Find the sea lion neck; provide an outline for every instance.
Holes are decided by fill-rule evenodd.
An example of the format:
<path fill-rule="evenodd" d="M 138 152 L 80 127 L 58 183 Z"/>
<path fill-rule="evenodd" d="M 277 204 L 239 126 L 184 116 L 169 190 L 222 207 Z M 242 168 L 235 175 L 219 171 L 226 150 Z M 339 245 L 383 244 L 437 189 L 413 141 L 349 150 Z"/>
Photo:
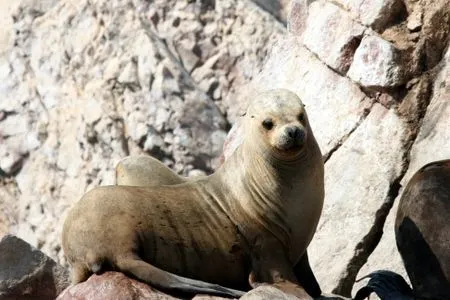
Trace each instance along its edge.
<path fill-rule="evenodd" d="M 226 196 L 222 198 L 226 207 L 234 207 L 231 211 L 230 217 L 239 228 L 241 224 L 246 224 L 242 230 L 247 239 L 251 240 L 254 238 L 253 233 L 257 231 L 249 228 L 254 226 L 261 227 L 270 232 L 282 242 L 287 248 L 290 243 L 291 235 L 286 224 L 286 218 L 290 203 L 280 200 L 291 194 L 294 190 L 295 184 L 297 177 L 294 172 L 284 172 L 276 168 L 276 164 L 267 162 L 265 157 L 252 154 L 242 144 L 217 172 L 213 175 L 215 184 L 220 184 L 223 191 L 226 191 Z M 258 220 L 257 224 L 247 224 L 246 220 Z"/>

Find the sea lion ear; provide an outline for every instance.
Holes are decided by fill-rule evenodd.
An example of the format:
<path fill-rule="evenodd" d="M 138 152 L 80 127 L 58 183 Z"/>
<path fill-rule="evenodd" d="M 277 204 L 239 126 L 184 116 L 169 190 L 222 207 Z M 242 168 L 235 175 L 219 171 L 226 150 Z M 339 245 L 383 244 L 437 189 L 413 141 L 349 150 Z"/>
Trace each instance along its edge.
<path fill-rule="evenodd" d="M 239 116 L 244 117 L 245 117 L 247 113 L 248 112 L 245 112 Z"/>

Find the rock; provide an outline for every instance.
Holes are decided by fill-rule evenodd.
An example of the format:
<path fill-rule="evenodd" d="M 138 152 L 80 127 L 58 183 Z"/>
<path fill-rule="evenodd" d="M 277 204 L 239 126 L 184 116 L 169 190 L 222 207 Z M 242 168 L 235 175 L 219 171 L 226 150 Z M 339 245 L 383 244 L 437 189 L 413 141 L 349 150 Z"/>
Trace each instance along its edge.
<path fill-rule="evenodd" d="M 91 275 L 87 281 L 69 287 L 56 298 L 58 300 L 83 299 L 87 300 L 108 299 L 114 300 L 127 299 L 136 299 L 143 300 L 148 299 L 155 300 L 178 299 L 153 289 L 148 285 L 139 281 L 129 278 L 122 273 L 114 272 L 107 272 L 101 275 Z"/>
<path fill-rule="evenodd" d="M 404 265 L 397 248 L 395 238 L 394 227 L 398 204 L 404 188 L 401 188 L 388 215 L 385 223 L 383 227 L 383 234 L 381 239 L 374 251 L 370 256 L 368 260 L 359 271 L 356 278 L 360 278 L 374 271 L 384 269 L 393 271 L 399 274 L 409 282 L 407 274 Z M 450 157 L 450 152 L 445 152 L 445 139 L 446 129 L 450 124 L 445 124 L 446 118 L 439 120 L 426 120 L 422 127 L 427 123 L 436 131 L 429 136 L 434 136 L 429 140 L 423 140 L 419 137 L 415 140 L 419 145 L 414 144 L 412 149 L 422 149 L 426 148 L 431 150 L 421 152 L 424 154 L 416 156 L 416 150 L 412 150 L 412 159 L 407 173 L 402 181 L 403 186 L 408 182 L 404 179 L 409 177 L 411 173 L 417 171 L 421 166 L 434 160 L 437 154 L 437 159 L 442 159 Z M 408 94 L 402 103 L 399 110 L 405 117 L 409 118 L 408 122 L 414 124 L 420 120 L 423 113 L 425 102 L 431 94 L 427 82 L 430 79 L 423 75 L 422 78 L 412 90 Z M 435 90 L 435 97 L 430 101 L 444 103 L 443 99 L 448 98 L 445 94 L 445 86 L 449 84 L 445 82 L 445 72 L 448 72 L 448 65 L 437 78 L 434 88 Z M 368 282 L 365 280 L 354 284 L 353 289 L 353 294 Z M 430 104 L 427 114 L 435 114 L 433 106 Z M 445 108 L 439 107 L 438 110 L 445 115 Z M 417 125 L 413 125 L 413 132 L 417 132 Z M 433 152 L 433 156 L 428 154 Z"/>
<path fill-rule="evenodd" d="M 288 15 L 290 1 L 288 0 L 251 0 L 254 2 L 258 5 L 283 23 L 285 24 L 286 23 L 287 13 Z"/>
<path fill-rule="evenodd" d="M 200 59 L 193 51 L 193 49 L 190 50 L 185 48 L 181 46 L 177 49 L 184 67 L 189 74 L 197 65 L 200 60 Z"/>
<path fill-rule="evenodd" d="M 271 299 L 288 300 L 295 300 L 300 299 L 295 296 L 288 294 L 273 286 L 267 285 L 263 285 L 253 289 L 240 298 L 240 300 L 267 300 Z"/>
<path fill-rule="evenodd" d="M 4 153 L 0 159 L 0 171 L 4 172 L 6 174 L 11 175 L 15 173 L 21 166 L 23 162 L 23 156 L 16 152 L 12 151 L 13 152 L 8 152 Z M 4 151 L 0 151 L 0 153 L 2 152 Z"/>
<path fill-rule="evenodd" d="M 125 67 L 121 74 L 117 77 L 118 82 L 126 84 L 131 84 L 136 83 L 138 82 L 137 63 L 136 61 L 130 61 Z"/>
<path fill-rule="evenodd" d="M 19 192 L 12 179 L 10 178 L 3 178 L 0 172 L 0 207 L 2 208 L 0 211 L 0 240 L 7 234 L 9 233 L 11 229 L 17 222 L 17 199 Z"/>
<path fill-rule="evenodd" d="M 287 35 L 276 43 L 261 73 L 255 78 L 250 86 L 245 89 L 239 99 L 245 99 L 244 95 L 252 96 L 255 91 L 277 88 L 287 88 L 298 94 L 305 104 L 314 134 L 321 148 L 322 153 L 326 158 L 358 124 L 372 103 L 361 91 L 358 86 L 347 78 L 340 76 L 331 70 L 302 45 L 298 37 Z M 238 106 L 245 108 L 245 101 L 241 101 Z M 240 115 L 245 110 L 241 108 Z"/>
<path fill-rule="evenodd" d="M 408 16 L 407 23 L 407 28 L 411 31 L 413 32 L 421 30 L 422 24 L 423 13 L 420 6 L 418 4 L 416 9 Z"/>
<path fill-rule="evenodd" d="M 323 153 L 327 171 L 327 198 L 321 225 L 312 245 L 311 260 L 324 292 L 339 291 L 349 296 L 354 279 L 375 268 L 388 268 L 402 273 L 390 227 L 396 208 L 395 201 L 386 221 L 386 193 L 395 193 L 395 189 L 389 186 L 406 172 L 401 184 L 416 170 L 431 159 L 447 158 L 448 100 L 448 55 L 443 59 L 448 44 L 450 15 L 448 0 L 341 0 L 331 1 L 293 0 L 288 25 L 291 34 L 287 35 L 280 12 L 287 7 L 285 0 L 272 2 L 276 10 L 266 11 L 252 1 L 234 0 L 208 1 L 143 0 L 49 1 L 23 0 L 13 2 L 0 0 L 0 10 L 6 21 L 0 40 L 0 217 L 0 233 L 14 233 L 60 262 L 65 263 L 60 244 L 61 226 L 67 211 L 82 194 L 96 186 L 114 183 L 114 165 L 124 156 L 150 152 L 180 174 L 205 176 L 216 168 L 227 129 L 233 128 L 223 154 L 226 159 L 239 143 L 239 117 L 246 108 L 246 97 L 256 91 L 273 88 L 288 88 L 297 93 L 306 104 L 312 126 Z M 384 228 L 384 235 L 375 251 L 370 253 L 378 242 L 373 233 L 381 234 Z M 366 36 L 354 51 L 363 29 Z M 302 44 L 306 29 L 308 36 L 306 46 Z M 435 79 L 435 74 L 441 67 L 444 71 Z"/>
<path fill-rule="evenodd" d="M 314 299 L 319 300 L 349 300 L 352 298 L 348 298 L 338 295 L 326 293 L 324 293 L 319 297 Z"/>
<path fill-rule="evenodd" d="M 4 137 L 8 137 L 16 135 L 25 134 L 28 130 L 28 120 L 16 114 L 11 114 L 13 115 L 8 116 L 1 121 L 0 122 L 0 134 Z"/>
<path fill-rule="evenodd" d="M 60 245 L 60 233 L 66 212 L 83 193 L 97 186 L 114 183 L 114 165 L 125 155 L 151 152 L 184 176 L 196 169 L 208 174 L 216 168 L 228 124 L 225 118 L 227 104 L 232 82 L 235 89 L 240 84 L 246 84 L 262 64 L 273 40 L 286 31 L 282 24 L 253 3 L 239 0 L 226 0 L 207 5 L 200 1 L 155 1 L 152 5 L 140 0 L 89 1 L 83 0 L 73 3 L 69 0 L 51 1 L 22 0 L 17 2 L 18 9 L 11 13 L 9 2 L 0 2 L 2 12 L 8 12 L 11 24 L 10 42 L 0 56 L 0 133 L 0 176 L 13 176 L 13 182 L 0 187 L 3 192 L 16 183 L 20 192 L 15 195 L 17 223 L 11 230 L 58 261 L 65 262 Z M 206 65 L 205 77 L 195 77 L 193 72 Z"/>
<path fill-rule="evenodd" d="M 377 36 L 365 36 L 356 51 L 353 61 L 347 74 L 350 78 L 365 87 L 376 89 L 391 88 L 405 83 L 406 78 L 406 74 L 404 74 L 404 69 L 402 57 L 400 51 L 393 46 L 392 44 Z"/>
<path fill-rule="evenodd" d="M 430 162 L 450 158 L 450 150 L 447 146 L 450 136 L 448 130 L 450 126 L 449 120 L 446 116 L 450 115 L 450 105 L 447 100 L 450 98 L 450 76 L 450 52 L 449 50 L 443 60 L 446 63 L 435 80 L 432 97 L 419 132 L 411 150 L 411 155 L 409 167 L 401 182 L 404 187 L 409 180 L 421 167 Z M 390 212 L 386 222 L 383 237 L 367 263 L 361 269 L 359 273 L 359 277 L 379 269 L 388 269 L 400 274 L 403 278 L 408 279 L 404 266 L 397 248 L 395 240 L 394 227 L 398 204 L 402 191 L 400 190 L 399 195 L 396 199 L 393 207 Z M 355 285 L 354 292 L 355 290 L 362 285 Z"/>
<path fill-rule="evenodd" d="M 447 100 L 450 99 L 450 51 L 448 50 L 443 59 L 443 68 L 439 73 L 434 82 L 432 97 L 428 107 L 417 137 L 412 147 L 411 152 L 410 164 L 407 172 L 402 180 L 402 184 L 406 184 L 416 171 L 429 162 L 447 159 L 450 157 L 450 148 L 447 146 L 450 139 L 450 120 L 448 117 L 450 114 L 450 102 Z"/>
<path fill-rule="evenodd" d="M 401 257 L 396 245 L 395 234 L 394 230 L 396 215 L 398 204 L 402 190 L 400 190 L 399 195 L 394 201 L 394 205 L 391 209 L 388 215 L 385 223 L 383 227 L 383 235 L 380 241 L 366 263 L 361 267 L 355 279 L 359 279 L 377 270 L 389 270 L 401 275 L 409 284 L 409 279 L 407 274 Z M 365 279 L 354 283 L 352 290 L 352 296 L 355 296 L 357 291 L 361 288 L 367 285 L 369 279 Z M 370 298 L 377 297 L 373 293 Z"/>
<path fill-rule="evenodd" d="M 349 10 L 359 18 L 363 24 L 369 26 L 378 31 L 381 32 L 389 25 L 394 21 L 403 13 L 405 9 L 404 5 L 401 0 L 374 0 L 370 1 L 362 0 L 338 0 L 336 1 L 345 7 L 345 8 Z"/>
<path fill-rule="evenodd" d="M 220 300 L 231 299 L 229 298 L 224 298 L 216 296 L 202 295 L 197 295 L 191 300 Z"/>
<path fill-rule="evenodd" d="M 292 0 L 290 5 L 290 9 L 287 22 L 287 27 L 288 31 L 298 36 L 302 35 L 306 27 L 306 22 L 308 15 L 308 6 L 315 0 Z"/>
<path fill-rule="evenodd" d="M 3 299 L 55 299 L 58 294 L 68 286 L 68 274 L 67 270 L 41 252 L 17 237 L 10 235 L 7 235 L 0 240 L 0 275 L 0 297 Z"/>
<path fill-rule="evenodd" d="M 376 103 L 366 118 L 339 148 L 334 152 L 325 165 L 325 190 L 326 198 L 322 215 L 315 235 L 308 249 L 310 262 L 323 291 L 333 291 L 348 297 L 351 290 L 341 288 L 341 281 L 348 276 L 356 276 L 352 271 L 350 263 L 364 248 L 363 239 L 370 230 L 378 216 L 378 212 L 389 192 L 391 183 L 401 174 L 404 148 L 403 142 L 407 135 L 406 125 L 397 115 L 393 109 L 389 110 Z M 348 279 L 352 284 L 355 278 Z"/>
<path fill-rule="evenodd" d="M 306 47 L 317 55 L 321 60 L 341 74 L 345 74 L 349 68 L 352 62 L 354 54 L 362 38 L 365 28 L 356 22 L 344 11 L 337 6 L 328 2 L 322 1 L 315 1 L 309 7 L 309 15 L 306 24 L 306 29 L 303 35 L 303 41 Z"/>
<path fill-rule="evenodd" d="M 419 2 L 424 13 L 422 21 L 421 39 L 418 41 L 416 50 L 417 60 L 423 60 L 418 62 L 421 68 L 421 71 L 425 71 L 434 67 L 443 59 L 448 45 L 448 41 L 450 33 L 450 13 L 450 3 L 446 0 L 428 0 L 423 2 Z"/>

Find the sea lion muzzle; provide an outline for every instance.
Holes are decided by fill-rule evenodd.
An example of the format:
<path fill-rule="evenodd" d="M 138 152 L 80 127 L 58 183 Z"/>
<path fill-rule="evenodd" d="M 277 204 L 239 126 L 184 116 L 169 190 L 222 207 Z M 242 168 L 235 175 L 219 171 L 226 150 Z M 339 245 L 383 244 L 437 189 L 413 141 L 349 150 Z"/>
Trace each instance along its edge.
<path fill-rule="evenodd" d="M 281 139 L 280 144 L 280 148 L 283 150 L 288 150 L 296 148 L 300 148 L 305 144 L 306 138 L 305 130 L 302 128 L 298 126 L 288 126 L 284 128 L 284 133 Z"/>

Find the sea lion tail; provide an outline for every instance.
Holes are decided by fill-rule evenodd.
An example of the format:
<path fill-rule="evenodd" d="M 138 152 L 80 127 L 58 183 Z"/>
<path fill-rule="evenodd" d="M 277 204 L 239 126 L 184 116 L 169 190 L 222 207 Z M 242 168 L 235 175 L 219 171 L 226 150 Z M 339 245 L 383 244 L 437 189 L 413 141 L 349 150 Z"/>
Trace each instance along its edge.
<path fill-rule="evenodd" d="M 222 286 L 188 278 L 176 275 L 158 268 L 138 258 L 124 258 L 118 260 L 117 265 L 120 270 L 125 273 L 130 274 L 156 288 L 191 294 L 209 294 L 213 295 L 238 298 L 244 295 L 246 293 L 244 292 L 228 288 Z"/>
<path fill-rule="evenodd" d="M 358 290 L 353 300 L 361 300 L 366 299 L 374 291 L 381 300 L 414 300 L 413 293 L 410 287 L 406 282 L 403 277 L 398 274 L 391 271 L 385 270 L 380 270 L 371 273 L 357 280 L 358 282 L 366 278 L 370 278 L 366 286 Z"/>

